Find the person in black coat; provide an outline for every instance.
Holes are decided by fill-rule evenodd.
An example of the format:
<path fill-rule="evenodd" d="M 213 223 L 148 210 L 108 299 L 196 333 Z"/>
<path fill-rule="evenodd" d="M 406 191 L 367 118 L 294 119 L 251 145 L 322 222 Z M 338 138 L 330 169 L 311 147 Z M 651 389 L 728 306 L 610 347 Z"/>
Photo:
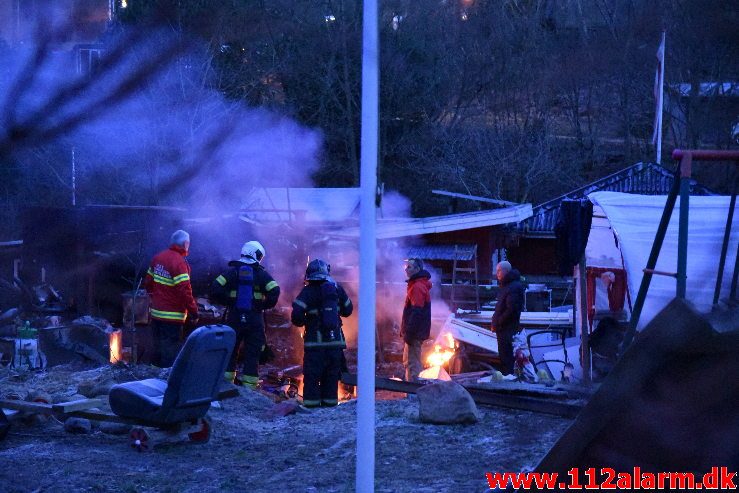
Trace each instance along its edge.
<path fill-rule="evenodd" d="M 524 302 L 524 289 L 520 279 L 520 273 L 505 260 L 497 264 L 496 271 L 499 287 L 495 309 L 492 319 L 492 329 L 496 334 L 498 342 L 498 351 L 502 366 L 501 371 L 506 374 L 512 374 L 514 369 L 513 337 L 520 329 L 520 316 Z"/>
<path fill-rule="evenodd" d="M 292 304 L 291 322 L 296 326 L 305 328 L 304 336 L 303 387 L 303 405 L 307 407 L 329 407 L 338 405 L 338 385 L 342 369 L 345 364 L 343 350 L 346 346 L 341 318 L 350 316 L 353 311 L 353 305 L 342 286 L 333 280 L 330 275 L 330 265 L 319 259 L 314 259 L 307 266 L 305 277 L 306 284 Z"/>

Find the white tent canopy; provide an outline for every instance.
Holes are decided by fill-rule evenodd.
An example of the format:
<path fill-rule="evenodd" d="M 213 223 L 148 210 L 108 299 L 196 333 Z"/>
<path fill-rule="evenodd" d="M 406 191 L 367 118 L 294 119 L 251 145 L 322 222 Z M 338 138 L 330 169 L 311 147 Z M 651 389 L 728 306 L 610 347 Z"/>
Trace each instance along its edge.
<path fill-rule="evenodd" d="M 627 277 L 628 288 L 631 300 L 635 301 L 659 223 L 666 201 L 666 196 L 651 196 L 612 192 L 594 192 L 587 197 L 603 210 L 617 239 Z M 711 310 L 730 198 L 726 196 L 691 196 L 688 232 L 687 299 L 701 312 L 707 312 Z M 676 294 L 676 278 L 656 275 L 652 279 L 637 329 L 643 328 Z M 678 199 L 654 270 L 669 272 L 677 272 L 678 223 L 680 199 Z M 735 213 L 722 285 L 721 298 L 725 299 L 729 292 L 739 237 L 739 215 Z"/>

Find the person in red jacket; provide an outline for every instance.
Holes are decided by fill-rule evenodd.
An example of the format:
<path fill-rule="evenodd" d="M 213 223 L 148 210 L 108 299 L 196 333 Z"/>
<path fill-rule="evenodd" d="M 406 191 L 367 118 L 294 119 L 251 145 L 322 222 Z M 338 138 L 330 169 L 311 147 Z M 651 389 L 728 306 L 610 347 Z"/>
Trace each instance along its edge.
<path fill-rule="evenodd" d="M 403 311 L 400 334 L 404 340 L 403 364 L 405 368 L 405 375 L 406 381 L 414 381 L 418 379 L 418 375 L 423 369 L 421 358 L 422 343 L 429 338 L 431 323 L 431 305 L 430 290 L 432 286 L 430 273 L 423 268 L 423 261 L 419 258 L 410 258 L 405 261 L 405 271 L 407 278 L 407 293 Z"/>
<path fill-rule="evenodd" d="M 198 313 L 197 304 L 193 296 L 190 278 L 191 269 L 186 259 L 190 244 L 190 235 L 181 229 L 172 234 L 169 248 L 155 255 L 146 274 L 144 284 L 151 300 L 150 310 L 155 347 L 154 364 L 162 368 L 171 367 L 180 349 L 184 336 L 184 325 L 188 318 L 192 324 L 197 323 Z"/>

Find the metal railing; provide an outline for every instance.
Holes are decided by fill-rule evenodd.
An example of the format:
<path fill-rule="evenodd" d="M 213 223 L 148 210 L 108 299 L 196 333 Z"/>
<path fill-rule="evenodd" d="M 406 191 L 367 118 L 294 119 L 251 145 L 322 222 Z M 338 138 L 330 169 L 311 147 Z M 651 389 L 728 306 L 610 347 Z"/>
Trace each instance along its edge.
<path fill-rule="evenodd" d="M 636 299 L 633 307 L 630 325 L 624 339 L 624 346 L 628 346 L 634 337 L 650 283 L 653 275 L 663 275 L 676 278 L 676 297 L 684 299 L 686 295 L 687 277 L 688 229 L 690 186 L 693 161 L 734 161 L 739 165 L 739 151 L 697 150 L 685 150 L 675 149 L 672 154 L 673 159 L 679 161 L 675 179 L 668 195 L 665 206 L 655 237 Z M 655 267 L 678 196 L 680 197 L 678 243 L 677 272 L 656 271 Z M 722 249 L 713 301 L 714 307 L 718 305 L 734 213 L 737 191 L 737 179 L 735 174 L 731 198 L 723 240 Z M 730 303 L 736 303 L 737 279 L 739 272 L 739 250 L 735 262 L 729 299 Z"/>

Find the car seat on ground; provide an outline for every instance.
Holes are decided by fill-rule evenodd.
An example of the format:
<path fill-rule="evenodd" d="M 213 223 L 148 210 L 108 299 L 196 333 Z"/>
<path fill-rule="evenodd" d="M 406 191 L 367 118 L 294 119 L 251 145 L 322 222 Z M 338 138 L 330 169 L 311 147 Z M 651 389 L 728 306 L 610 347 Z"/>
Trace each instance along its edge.
<path fill-rule="evenodd" d="M 223 325 L 209 325 L 198 328 L 190 334 L 174 362 L 168 380 L 149 379 L 114 385 L 109 392 L 109 400 L 112 411 L 118 416 L 135 419 L 152 426 L 164 427 L 187 421 L 196 420 L 205 416 L 212 402 L 217 399 L 224 372 L 228 363 L 235 344 L 235 332 L 230 327 Z"/>

